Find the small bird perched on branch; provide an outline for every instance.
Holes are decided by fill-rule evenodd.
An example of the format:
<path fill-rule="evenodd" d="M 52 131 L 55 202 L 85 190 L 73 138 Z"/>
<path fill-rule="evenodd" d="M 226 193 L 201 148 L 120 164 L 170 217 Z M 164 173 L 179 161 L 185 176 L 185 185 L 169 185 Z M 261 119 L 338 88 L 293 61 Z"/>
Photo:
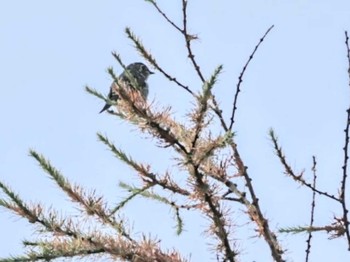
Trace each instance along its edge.
<path fill-rule="evenodd" d="M 140 62 L 136 62 L 131 64 L 127 66 L 125 71 L 117 79 L 126 87 L 131 91 L 135 90 L 141 93 L 142 98 L 146 101 L 149 92 L 148 85 L 146 81 L 149 76 L 155 72 L 150 71 L 147 66 Z M 113 90 L 116 84 L 114 81 L 110 87 L 110 91 L 108 95 L 108 98 L 113 101 L 117 101 L 119 99 L 119 95 Z M 110 108 L 110 104 L 106 103 L 105 105 L 99 113 L 101 113 L 106 110 Z"/>

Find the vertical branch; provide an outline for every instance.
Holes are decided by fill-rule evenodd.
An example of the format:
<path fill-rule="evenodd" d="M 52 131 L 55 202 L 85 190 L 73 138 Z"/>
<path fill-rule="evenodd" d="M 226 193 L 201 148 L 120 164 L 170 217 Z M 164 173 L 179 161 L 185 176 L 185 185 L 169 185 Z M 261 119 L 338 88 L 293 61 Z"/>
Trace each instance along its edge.
<path fill-rule="evenodd" d="M 350 115 L 350 106 L 346 111 L 347 113 L 346 126 L 344 131 L 345 133 L 345 144 L 343 149 L 344 151 L 344 160 L 342 168 L 343 170 L 343 174 L 341 183 L 340 194 L 339 199 L 340 197 L 343 211 L 343 217 L 342 219 L 344 224 L 346 237 L 347 237 L 348 245 L 348 250 L 350 250 L 350 238 L 349 227 L 348 210 L 346 204 L 345 191 L 346 193 L 346 183 L 348 174 L 347 173 L 347 168 L 349 157 L 348 153 L 349 143 L 349 137 Z M 346 38 L 345 42 L 347 50 L 348 65 L 349 85 L 350 87 L 350 54 L 349 39 L 347 31 L 345 31 L 345 38 Z"/>
<path fill-rule="evenodd" d="M 237 148 L 237 144 L 232 144 L 231 146 L 233 150 L 234 154 L 234 160 L 238 169 L 239 173 L 244 179 L 250 195 L 252 199 L 252 205 L 250 211 L 249 209 L 250 216 L 257 225 L 261 234 L 265 239 L 269 246 L 270 247 L 271 255 L 276 262 L 282 262 L 286 261 L 282 257 L 283 251 L 280 245 L 274 232 L 270 229 L 268 221 L 265 218 L 262 212 L 259 204 L 259 200 L 255 193 L 252 181 L 247 171 L 248 166 L 245 166 Z"/>
<path fill-rule="evenodd" d="M 255 47 L 249 58 L 243 68 L 239 76 L 237 85 L 236 86 L 236 90 L 234 98 L 233 106 L 232 111 L 232 116 L 231 114 L 229 129 L 231 130 L 234 123 L 235 113 L 237 109 L 237 107 L 238 95 L 240 91 L 240 87 L 243 81 L 243 77 L 246 70 L 248 66 L 252 60 L 256 52 L 261 44 L 264 40 L 268 34 L 272 29 L 274 26 L 273 24 L 265 33 L 261 39 L 260 39 L 258 44 Z"/>
<path fill-rule="evenodd" d="M 199 77 L 204 84 L 205 80 L 205 79 L 200 69 L 200 68 L 195 59 L 195 56 L 192 51 L 191 45 L 191 41 L 198 38 L 194 35 L 192 35 L 188 34 L 187 25 L 187 0 L 182 0 L 183 21 L 183 28 L 182 32 L 185 38 L 187 51 L 188 51 L 188 56 L 190 59 Z"/>
<path fill-rule="evenodd" d="M 312 191 L 312 196 L 311 211 L 310 222 L 309 227 L 311 228 L 313 227 L 314 219 L 315 201 L 316 196 L 316 192 L 314 191 Z M 306 253 L 305 262 L 308 262 L 311 250 L 311 243 L 312 235 L 312 231 L 309 231 L 308 237 L 307 242 L 306 240 L 307 246 Z M 313 163 L 312 167 L 313 177 L 313 187 L 316 188 L 316 182 L 317 178 L 316 169 L 317 161 L 316 163 L 316 158 L 317 157 L 313 156 Z"/>
<path fill-rule="evenodd" d="M 229 232 L 227 228 L 227 223 L 226 218 L 223 212 L 222 208 L 213 195 L 209 192 L 210 190 L 206 190 L 202 195 L 203 200 L 207 206 L 209 212 L 205 212 L 205 215 L 211 219 L 213 223 L 214 227 L 213 232 L 221 243 L 220 245 L 220 249 L 223 249 L 224 257 L 223 261 L 233 262 L 237 261 L 238 252 L 234 250 L 231 246 L 229 238 Z M 195 176 L 196 185 L 199 190 L 197 191 L 202 191 L 209 186 L 203 181 L 203 175 L 196 166 L 191 160 L 189 154 L 189 162 L 191 162 L 193 173 L 194 178 Z"/>

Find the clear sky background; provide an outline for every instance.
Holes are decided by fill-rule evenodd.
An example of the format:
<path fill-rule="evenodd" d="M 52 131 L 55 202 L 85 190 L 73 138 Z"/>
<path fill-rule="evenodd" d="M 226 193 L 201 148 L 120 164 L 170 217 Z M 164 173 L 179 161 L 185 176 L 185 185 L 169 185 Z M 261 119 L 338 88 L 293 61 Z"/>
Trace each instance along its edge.
<path fill-rule="evenodd" d="M 111 55 L 111 50 L 120 53 L 125 63 L 143 61 L 124 34 L 124 27 L 130 26 L 166 70 L 195 90 L 201 89 L 200 82 L 186 56 L 183 40 L 177 32 L 163 20 L 151 5 L 142 0 L 114 1 L 68 0 L 54 1 L 33 0 L 29 1 L 2 1 L 0 11 L 0 117 L 0 179 L 9 185 L 26 200 L 51 205 L 66 214 L 76 214 L 76 208 L 28 155 L 29 148 L 33 148 L 47 157 L 69 179 L 106 196 L 112 204 L 122 200 L 126 193 L 117 186 L 120 180 L 136 184 L 135 174 L 112 156 L 96 138 L 96 132 L 102 132 L 136 159 L 151 164 L 155 171 L 177 170 L 166 163 L 170 155 L 155 146 L 155 141 L 140 133 L 134 127 L 107 114 L 98 114 L 104 103 L 85 92 L 85 84 L 107 94 L 111 80 L 105 69 L 112 65 L 118 75 L 122 70 Z M 215 91 L 228 120 L 237 79 L 242 67 L 260 38 L 271 24 L 276 26 L 262 45 L 246 73 L 240 94 L 235 129 L 239 148 L 251 175 L 265 215 L 270 221 L 273 228 L 308 224 L 311 193 L 285 176 L 268 138 L 269 127 L 274 128 L 293 168 L 299 171 L 305 169 L 307 177 L 311 177 L 312 154 L 317 156 L 319 187 L 336 195 L 341 178 L 346 110 L 350 103 L 344 30 L 350 30 L 350 4 L 348 0 L 309 0 L 282 1 L 270 0 L 239 1 L 221 0 L 215 1 L 189 0 L 189 28 L 191 33 L 198 34 L 200 40 L 193 44 L 194 52 L 207 78 L 218 64 L 224 64 L 224 69 Z M 213 261 L 202 233 L 207 221 L 192 213 L 185 215 L 185 234 L 176 237 L 170 208 L 145 200 L 137 200 L 126 207 L 125 213 L 138 236 L 142 231 L 159 237 L 164 248 L 176 247 L 193 261 Z M 192 105 L 190 95 L 157 73 L 149 78 L 150 99 L 163 106 L 172 106 L 175 118 L 184 120 Z M 1 209 L 0 214 L 0 257 L 22 253 L 21 240 L 34 238 L 32 225 Z M 344 239 L 328 240 L 325 233 L 314 234 L 311 261 L 348 261 L 350 256 Z M 252 229 L 233 235 L 239 240 L 251 237 L 249 241 L 239 243 L 243 261 L 271 261 L 267 245 L 256 237 Z M 282 235 L 280 239 L 289 261 L 304 261 L 306 235 Z M 318 196 L 315 224 L 321 226 L 329 223 L 335 215 L 340 215 L 341 207 Z M 160 5 L 175 22 L 181 23 L 181 0 L 158 1 Z M 233 215 L 237 216 L 237 224 L 243 223 L 244 214 L 239 208 Z"/>

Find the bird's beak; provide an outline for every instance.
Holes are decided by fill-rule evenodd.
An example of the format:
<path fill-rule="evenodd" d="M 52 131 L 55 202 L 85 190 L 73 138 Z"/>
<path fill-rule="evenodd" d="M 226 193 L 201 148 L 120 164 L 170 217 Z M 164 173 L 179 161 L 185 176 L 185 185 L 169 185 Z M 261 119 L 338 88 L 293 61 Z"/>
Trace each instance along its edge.
<path fill-rule="evenodd" d="M 154 72 L 150 71 L 149 74 L 154 74 Z"/>

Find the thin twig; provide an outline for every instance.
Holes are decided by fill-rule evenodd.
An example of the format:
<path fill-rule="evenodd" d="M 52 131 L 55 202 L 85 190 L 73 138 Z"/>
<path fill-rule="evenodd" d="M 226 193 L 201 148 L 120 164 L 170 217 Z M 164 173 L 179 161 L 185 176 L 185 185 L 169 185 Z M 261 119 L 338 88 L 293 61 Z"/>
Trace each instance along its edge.
<path fill-rule="evenodd" d="M 221 110 L 217 101 L 214 95 L 212 95 L 212 99 L 213 105 L 212 109 L 219 119 L 222 126 L 225 132 L 228 132 L 229 130 L 229 129 L 224 119 L 222 114 L 222 110 Z"/>
<path fill-rule="evenodd" d="M 231 114 L 229 129 L 231 130 L 233 126 L 235 120 L 235 115 L 237 108 L 238 95 L 240 91 L 240 87 L 243 81 L 243 77 L 246 70 L 249 64 L 252 60 L 255 54 L 259 47 L 267 36 L 274 26 L 273 24 L 265 33 L 262 38 L 260 38 L 259 42 L 255 47 L 249 58 L 243 68 L 238 78 L 238 82 L 236 86 L 236 92 L 234 98 L 233 106 L 232 111 L 232 116 Z"/>
<path fill-rule="evenodd" d="M 205 80 L 205 79 L 202 73 L 198 64 L 195 59 L 195 55 L 193 53 L 191 46 L 191 41 L 198 38 L 196 36 L 188 34 L 187 25 L 187 0 L 182 0 L 183 21 L 183 28 L 182 32 L 185 39 L 187 51 L 188 51 L 188 56 L 190 59 L 199 77 L 204 84 Z"/>
<path fill-rule="evenodd" d="M 314 223 L 314 216 L 315 206 L 316 192 L 314 191 L 312 191 L 312 201 L 311 206 L 310 225 L 309 223 L 310 228 L 312 228 Z M 311 250 L 311 243 L 312 235 L 312 231 L 310 231 L 308 235 L 308 237 L 307 242 L 306 240 L 307 246 L 306 253 L 305 262 L 308 262 Z M 312 169 L 313 175 L 313 187 L 316 188 L 316 182 L 317 178 L 316 167 L 317 166 L 316 157 L 314 156 L 312 157 L 313 161 Z"/>
<path fill-rule="evenodd" d="M 175 83 L 179 86 L 186 90 L 189 93 L 194 96 L 195 96 L 194 92 L 187 86 L 178 81 L 177 79 L 166 72 L 163 69 L 158 63 L 154 57 L 149 53 L 143 45 L 138 37 L 132 32 L 130 28 L 126 27 L 125 31 L 129 39 L 134 43 L 135 47 L 140 54 L 155 68 L 160 72 L 170 81 Z M 112 56 L 115 56 L 114 52 Z"/>
<path fill-rule="evenodd" d="M 156 2 L 152 0 L 148 0 L 148 2 L 150 2 L 157 10 L 163 17 L 163 18 L 177 30 L 181 33 L 183 34 L 183 30 L 176 25 L 173 21 L 169 19 L 167 15 L 160 9 Z"/>
<path fill-rule="evenodd" d="M 347 173 L 347 168 L 349 157 L 348 153 L 349 143 L 349 138 L 350 116 L 350 107 L 349 107 L 346 112 L 347 112 L 347 117 L 345 131 L 344 129 L 345 135 L 345 144 L 343 149 L 344 151 L 344 160 L 342 168 L 343 170 L 343 174 L 341 183 L 340 194 L 339 199 L 340 197 L 343 211 L 343 221 L 345 229 L 345 233 L 347 238 L 348 244 L 348 250 L 350 250 L 350 238 L 348 212 L 349 212 L 347 208 L 345 195 L 346 189 L 346 183 L 348 174 Z M 347 31 L 345 31 L 345 38 L 346 38 L 345 42 L 347 50 L 348 65 L 349 85 L 350 87 L 350 54 L 349 39 Z"/>
<path fill-rule="evenodd" d="M 281 148 L 278 143 L 278 140 L 272 128 L 269 133 L 271 140 L 272 140 L 275 151 L 282 164 L 285 169 L 285 173 L 296 181 L 305 186 L 309 188 L 320 195 L 322 195 L 336 201 L 340 203 L 341 202 L 340 198 L 336 197 L 335 196 L 324 191 L 322 191 L 312 186 L 312 184 L 305 181 L 306 180 L 302 177 L 303 173 L 299 174 L 301 175 L 296 175 L 292 168 L 291 167 L 287 162 L 286 158 Z"/>

